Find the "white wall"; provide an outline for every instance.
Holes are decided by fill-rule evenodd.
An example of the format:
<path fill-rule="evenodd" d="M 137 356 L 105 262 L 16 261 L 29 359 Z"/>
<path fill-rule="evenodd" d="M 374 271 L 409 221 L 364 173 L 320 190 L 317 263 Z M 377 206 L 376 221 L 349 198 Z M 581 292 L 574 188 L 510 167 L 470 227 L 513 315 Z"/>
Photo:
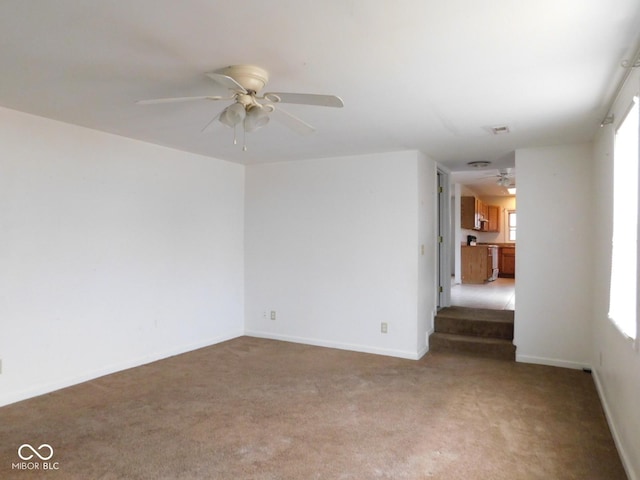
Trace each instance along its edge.
<path fill-rule="evenodd" d="M 313 344 L 413 358 L 417 358 L 426 351 L 425 338 L 416 340 L 417 332 L 425 329 L 418 316 L 434 310 L 434 305 L 423 299 L 418 305 L 419 288 L 429 288 L 427 279 L 419 282 L 419 269 L 428 268 L 426 262 L 417 262 L 421 240 L 427 249 L 433 249 L 427 241 L 428 231 L 419 229 L 418 222 L 434 223 L 433 208 L 419 205 L 420 199 L 427 201 L 426 188 L 419 193 L 418 182 L 435 182 L 435 165 L 415 152 L 401 152 L 248 166 L 246 173 L 246 225 L 245 318 L 247 334 Z M 388 322 L 388 334 L 381 334 L 381 322 Z M 270 310 L 276 311 L 276 321 L 270 320 Z"/>
<path fill-rule="evenodd" d="M 518 237 L 517 241 L 515 335 L 518 361 L 578 368 L 590 365 L 592 280 L 594 272 L 591 259 L 594 254 L 592 246 L 593 230 L 598 227 L 591 214 L 592 196 L 591 188 L 592 170 L 592 152 L 590 144 L 524 149 L 516 151 L 516 167 L 518 174 Z"/>
<path fill-rule="evenodd" d="M 237 336 L 243 334 L 244 282 L 243 247 L 244 167 L 230 163 L 131 140 L 0 108 L 0 336 L 0 405 L 5 404 L 108 373 Z"/>
<path fill-rule="evenodd" d="M 635 347 L 608 319 L 611 254 L 613 198 L 613 125 L 607 125 L 600 130 L 594 142 L 594 152 L 596 163 L 593 188 L 595 203 L 593 211 L 593 223 L 598 227 L 593 229 L 594 243 L 594 251 L 599 253 L 593 256 L 595 264 L 595 284 L 593 298 L 593 326 L 592 361 L 594 375 L 610 426 L 630 480 L 640 480 L 640 425 L 639 403 L 640 395 L 640 355 L 637 342 Z M 637 87 L 640 82 L 640 72 L 636 70 L 614 109 L 616 119 L 622 119 L 633 92 L 633 84 Z"/>

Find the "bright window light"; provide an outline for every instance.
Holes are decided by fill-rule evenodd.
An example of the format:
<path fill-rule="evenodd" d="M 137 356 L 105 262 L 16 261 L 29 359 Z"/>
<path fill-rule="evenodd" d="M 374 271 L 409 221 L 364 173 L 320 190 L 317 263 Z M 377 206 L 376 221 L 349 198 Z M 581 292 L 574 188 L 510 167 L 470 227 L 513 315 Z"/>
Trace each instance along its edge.
<path fill-rule="evenodd" d="M 508 211 L 508 240 L 511 241 L 515 241 L 516 239 L 516 211 Z"/>
<path fill-rule="evenodd" d="M 635 339 L 637 334 L 636 308 L 637 284 L 637 245 L 638 197 L 638 156 L 640 113 L 637 98 L 616 132 L 614 148 L 613 214 L 612 262 L 610 292 L 609 317 L 626 337 Z"/>

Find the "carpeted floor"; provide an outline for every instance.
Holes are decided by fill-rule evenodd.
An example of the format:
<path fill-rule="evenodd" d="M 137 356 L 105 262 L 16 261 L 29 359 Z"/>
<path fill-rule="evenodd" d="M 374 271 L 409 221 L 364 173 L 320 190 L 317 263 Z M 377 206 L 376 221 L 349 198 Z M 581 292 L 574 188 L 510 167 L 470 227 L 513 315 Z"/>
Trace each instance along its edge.
<path fill-rule="evenodd" d="M 415 361 L 245 337 L 105 377 L 0 409 L 0 479 L 58 478 L 63 479 L 274 479 L 463 479 L 504 480 L 531 479 L 626 479 L 610 434 L 590 375 L 580 371 L 447 354 L 429 354 Z M 30 461 L 41 465 L 39 470 L 20 470 L 18 448 L 26 442 L 34 447 L 50 444 L 53 456 L 45 462 L 34 456 Z M 45 446 L 37 452 L 48 458 L 49 450 Z M 24 447 L 21 453 L 26 457 L 32 452 Z M 57 470 L 42 470 L 45 463 Z"/>

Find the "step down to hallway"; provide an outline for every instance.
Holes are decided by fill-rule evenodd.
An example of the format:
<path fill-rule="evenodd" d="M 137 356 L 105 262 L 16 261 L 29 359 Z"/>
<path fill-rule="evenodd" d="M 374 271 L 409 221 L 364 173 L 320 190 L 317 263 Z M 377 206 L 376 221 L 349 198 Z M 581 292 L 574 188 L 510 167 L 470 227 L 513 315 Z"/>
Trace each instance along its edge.
<path fill-rule="evenodd" d="M 515 361 L 515 352 L 516 348 L 513 344 L 513 332 L 514 312 L 509 310 L 496 310 L 459 307 L 448 307 L 440 310 L 435 318 L 435 330 L 429 339 L 429 348 L 433 351 L 463 352 L 488 357 Z"/>

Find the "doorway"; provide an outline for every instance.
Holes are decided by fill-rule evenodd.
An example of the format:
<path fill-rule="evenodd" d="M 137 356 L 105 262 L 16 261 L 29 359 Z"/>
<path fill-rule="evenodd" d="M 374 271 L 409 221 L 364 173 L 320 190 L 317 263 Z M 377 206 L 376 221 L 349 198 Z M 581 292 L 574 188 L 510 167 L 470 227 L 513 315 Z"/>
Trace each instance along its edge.
<path fill-rule="evenodd" d="M 443 303 L 438 307 L 455 306 L 501 310 L 515 310 L 515 255 L 516 249 L 515 238 L 510 237 L 511 228 L 515 227 L 515 220 L 512 226 L 508 220 L 516 215 L 509 215 L 515 211 L 515 195 L 500 194 L 489 194 L 481 196 L 465 184 L 458 183 L 456 175 L 463 172 L 451 172 L 450 177 L 448 211 L 448 241 L 446 245 L 449 252 L 447 274 L 441 272 L 441 281 L 445 282 L 445 275 L 448 280 L 448 303 Z M 477 245 L 498 245 L 500 274 L 497 279 L 480 284 L 463 283 L 462 247 L 467 244 L 467 235 L 477 236 Z M 500 227 L 487 231 L 477 231 L 463 228 L 461 220 L 461 212 L 462 196 L 471 196 L 481 198 L 485 204 L 498 209 Z M 443 229 L 443 221 L 439 218 L 439 226 Z M 440 215 L 445 215 L 443 209 L 439 208 Z M 503 259 L 507 260 L 502 270 Z M 495 182 L 490 176 L 489 181 Z"/>

